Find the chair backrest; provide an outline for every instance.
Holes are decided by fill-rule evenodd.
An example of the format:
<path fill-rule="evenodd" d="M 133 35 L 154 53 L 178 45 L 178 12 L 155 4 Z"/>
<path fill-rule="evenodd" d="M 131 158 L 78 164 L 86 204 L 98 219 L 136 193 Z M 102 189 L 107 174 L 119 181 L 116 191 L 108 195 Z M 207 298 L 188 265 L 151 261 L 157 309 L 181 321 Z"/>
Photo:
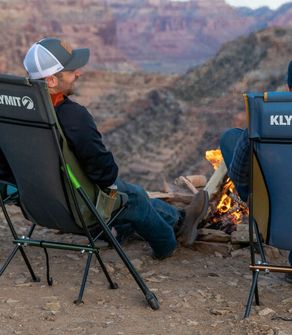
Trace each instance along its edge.
<path fill-rule="evenodd" d="M 14 175 L 19 193 L 20 203 L 29 218 L 36 223 L 46 227 L 58 229 L 64 232 L 80 233 L 82 231 L 76 223 L 77 216 L 70 192 L 69 181 L 62 165 L 63 159 L 60 142 L 67 148 L 66 141 L 62 136 L 45 82 L 41 80 L 29 80 L 25 78 L 6 75 L 0 75 L 0 147 Z M 77 161 L 72 153 L 68 153 L 71 168 L 78 178 L 85 178 L 85 183 L 92 184 L 80 173 Z M 91 186 L 91 197 L 95 197 L 93 184 Z"/>
<path fill-rule="evenodd" d="M 292 93 L 288 92 L 267 92 L 263 93 L 249 93 L 245 95 L 247 109 L 249 122 L 249 135 L 251 146 L 251 164 L 250 205 L 251 209 L 265 243 L 283 249 L 292 250 L 292 138 Z"/>

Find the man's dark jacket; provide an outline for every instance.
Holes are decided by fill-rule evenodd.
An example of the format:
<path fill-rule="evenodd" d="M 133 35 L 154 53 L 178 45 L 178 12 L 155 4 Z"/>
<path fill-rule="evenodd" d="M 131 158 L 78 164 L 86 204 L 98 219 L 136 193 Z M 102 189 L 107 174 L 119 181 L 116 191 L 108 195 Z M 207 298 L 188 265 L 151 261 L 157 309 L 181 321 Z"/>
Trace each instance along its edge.
<path fill-rule="evenodd" d="M 84 171 L 91 181 L 102 188 L 108 187 L 114 183 L 118 174 L 118 168 L 114 160 L 111 152 L 106 149 L 102 141 L 102 136 L 98 131 L 92 117 L 85 107 L 82 106 L 66 97 L 65 96 L 64 100 L 55 107 L 56 113 L 61 127 L 67 140 L 69 146 L 76 156 Z M 10 181 L 14 181 L 11 177 L 11 172 L 7 163 L 0 150 L 0 179 Z"/>

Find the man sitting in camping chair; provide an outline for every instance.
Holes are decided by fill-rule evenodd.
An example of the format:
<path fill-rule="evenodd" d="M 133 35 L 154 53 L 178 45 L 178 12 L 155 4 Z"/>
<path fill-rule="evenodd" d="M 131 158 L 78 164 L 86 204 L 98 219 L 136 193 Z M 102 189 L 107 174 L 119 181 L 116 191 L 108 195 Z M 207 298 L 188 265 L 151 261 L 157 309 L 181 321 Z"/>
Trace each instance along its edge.
<path fill-rule="evenodd" d="M 250 163 L 248 129 L 232 128 L 226 131 L 222 136 L 220 142 L 220 146 L 223 157 L 228 170 L 228 174 L 230 178 L 233 182 L 240 197 L 243 201 L 247 202 L 249 193 L 249 177 L 250 169 L 249 171 Z M 287 83 L 288 91 L 292 92 L 292 61 L 290 61 L 288 68 Z M 285 278 L 287 282 L 292 283 L 292 273 L 286 273 Z M 290 251 L 288 258 L 289 264 L 292 265 L 292 251 Z"/>
<path fill-rule="evenodd" d="M 102 141 L 101 135 L 98 131 L 92 117 L 86 108 L 67 98 L 74 93 L 74 85 L 76 81 L 82 74 L 80 69 L 89 61 L 89 49 L 72 49 L 68 43 L 56 38 L 45 38 L 34 44 L 28 51 L 24 59 L 24 66 L 31 79 L 45 79 L 61 127 L 68 142 L 70 148 L 74 153 L 90 181 L 109 193 L 119 191 L 128 194 L 128 204 L 126 209 L 115 222 L 115 227 L 118 233 L 118 237 L 126 233 L 123 227 L 127 226 L 127 233 L 130 225 L 131 231 L 137 233 L 149 243 L 153 252 L 152 256 L 157 259 L 162 259 L 171 256 L 176 246 L 176 236 L 185 246 L 190 246 L 196 239 L 198 225 L 205 215 L 208 207 L 208 195 L 206 191 L 201 191 L 195 195 L 190 205 L 182 211 L 158 199 L 149 199 L 145 191 L 139 186 L 127 183 L 118 178 L 118 169 L 111 152 L 107 150 Z M 2 171 L 8 168 L 0 153 L 0 159 Z"/>

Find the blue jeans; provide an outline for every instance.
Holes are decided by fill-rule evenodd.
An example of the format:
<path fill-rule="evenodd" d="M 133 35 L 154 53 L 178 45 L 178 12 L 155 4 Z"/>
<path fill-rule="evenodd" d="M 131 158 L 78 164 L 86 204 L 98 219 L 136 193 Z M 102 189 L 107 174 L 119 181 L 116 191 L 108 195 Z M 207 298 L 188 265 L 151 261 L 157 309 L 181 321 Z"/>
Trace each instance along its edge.
<path fill-rule="evenodd" d="M 228 169 L 232 161 L 233 156 L 236 145 L 237 142 L 243 130 L 239 128 L 231 128 L 224 132 L 220 140 L 220 147 L 222 155 L 224 159 L 225 164 L 227 168 Z"/>
<path fill-rule="evenodd" d="M 237 142 L 244 140 L 240 138 L 243 133 L 243 129 L 237 128 L 231 128 L 226 131 L 221 137 L 220 142 L 220 147 L 223 158 L 228 171 L 232 163 L 233 170 L 240 171 L 241 174 L 244 174 L 245 178 L 248 177 L 249 171 L 249 167 L 247 164 L 243 164 L 242 159 L 238 162 L 238 155 L 242 156 L 242 147 L 236 148 Z M 243 176 L 236 174 L 237 179 L 231 178 L 234 184 L 239 195 L 243 201 L 247 201 L 248 195 L 249 194 L 248 185 L 243 184 Z M 241 151 L 239 154 L 238 150 L 235 155 L 236 149 Z M 246 162 L 248 158 L 244 160 Z M 234 159 L 235 156 L 237 159 Z M 245 140 L 248 141 L 248 139 Z"/>
<path fill-rule="evenodd" d="M 116 183 L 118 187 L 119 191 L 126 193 L 129 197 L 128 201 L 128 205 L 124 212 L 119 217 L 116 221 L 115 226 L 120 234 L 123 226 L 125 227 L 130 225 L 133 231 L 137 232 L 141 236 L 148 242 L 152 249 L 156 257 L 164 257 L 170 255 L 176 247 L 176 240 L 174 230 L 174 226 L 178 221 L 181 213 L 174 207 L 159 199 L 150 199 L 144 189 L 138 185 L 130 184 L 118 179 Z"/>

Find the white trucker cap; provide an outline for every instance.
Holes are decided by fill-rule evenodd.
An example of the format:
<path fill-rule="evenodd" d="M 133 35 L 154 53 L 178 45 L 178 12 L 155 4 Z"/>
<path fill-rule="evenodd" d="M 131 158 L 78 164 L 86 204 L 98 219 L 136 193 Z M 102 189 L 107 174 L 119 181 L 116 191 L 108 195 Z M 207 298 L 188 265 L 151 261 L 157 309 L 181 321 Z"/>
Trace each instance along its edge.
<path fill-rule="evenodd" d="M 87 64 L 90 52 L 88 48 L 72 49 L 69 43 L 57 38 L 45 38 L 33 44 L 28 51 L 24 59 L 23 64 L 31 79 L 39 79 L 47 77 L 62 71 L 71 71 L 82 67 Z"/>

